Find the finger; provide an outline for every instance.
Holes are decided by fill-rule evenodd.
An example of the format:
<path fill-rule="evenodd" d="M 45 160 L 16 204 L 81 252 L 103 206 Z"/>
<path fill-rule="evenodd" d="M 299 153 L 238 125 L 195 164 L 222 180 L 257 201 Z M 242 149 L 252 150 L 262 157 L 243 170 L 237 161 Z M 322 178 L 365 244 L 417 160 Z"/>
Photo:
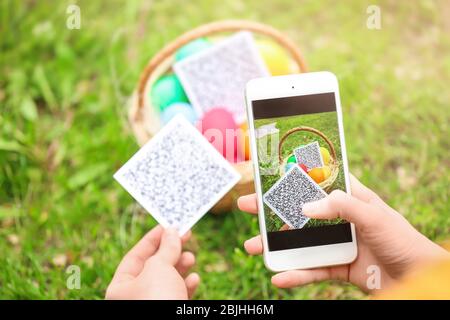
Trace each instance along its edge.
<path fill-rule="evenodd" d="M 344 266 L 332 267 L 321 268 L 308 270 L 293 270 L 280 273 L 277 274 L 272 277 L 272 282 L 276 287 L 283 288 L 291 288 L 304 285 L 311 283 L 316 282 L 327 280 L 339 280 L 348 281 L 348 266 Z"/>
<path fill-rule="evenodd" d="M 248 195 L 242 196 L 238 199 L 237 203 L 240 210 L 254 214 L 258 214 L 257 198 L 255 193 Z"/>
<path fill-rule="evenodd" d="M 351 194 L 356 198 L 367 203 L 372 203 L 373 201 L 382 202 L 384 203 L 380 197 L 373 191 L 361 183 L 354 175 L 350 174 Z"/>
<path fill-rule="evenodd" d="M 167 228 L 162 235 L 160 245 L 158 250 L 155 256 L 159 258 L 173 266 L 177 263 L 180 258 L 182 249 L 182 245 L 181 240 L 176 230 L 172 228 Z"/>
<path fill-rule="evenodd" d="M 192 233 L 189 229 L 181 238 L 182 243 L 183 245 L 191 238 L 192 234 Z"/>
<path fill-rule="evenodd" d="M 397 216 L 398 212 L 392 208 L 385 202 L 382 199 L 382 198 L 373 191 L 361 183 L 357 178 L 350 174 L 351 178 L 350 180 L 351 182 L 351 187 L 352 195 L 359 199 L 363 201 L 374 205 L 381 208 L 389 211 L 392 215 Z"/>
<path fill-rule="evenodd" d="M 281 231 L 285 231 L 290 229 L 290 227 L 286 224 L 285 224 L 278 230 Z"/>
<path fill-rule="evenodd" d="M 191 273 L 184 279 L 187 290 L 189 299 L 191 299 L 195 292 L 200 282 L 200 276 L 196 273 Z"/>
<path fill-rule="evenodd" d="M 175 267 L 179 273 L 183 275 L 187 273 L 187 271 L 195 265 L 195 259 L 196 261 L 194 254 L 191 252 L 183 252 L 180 258 Z"/>
<path fill-rule="evenodd" d="M 113 281 L 120 281 L 124 279 L 130 279 L 136 277 L 142 270 L 144 266 L 146 260 L 156 252 L 160 244 L 161 236 L 163 232 L 163 228 L 159 225 L 158 225 L 146 234 L 124 257 L 120 263 L 118 267 L 114 276 Z"/>
<path fill-rule="evenodd" d="M 340 190 L 335 190 L 326 197 L 318 201 L 303 204 L 303 213 L 310 218 L 321 219 L 329 219 L 340 218 L 353 223 L 360 228 L 363 228 L 379 226 L 385 220 L 386 212 L 380 208 L 366 203 Z"/>
<path fill-rule="evenodd" d="M 263 248 L 262 239 L 260 235 L 258 235 L 244 242 L 244 247 L 248 254 L 253 255 L 259 255 L 263 253 Z"/>

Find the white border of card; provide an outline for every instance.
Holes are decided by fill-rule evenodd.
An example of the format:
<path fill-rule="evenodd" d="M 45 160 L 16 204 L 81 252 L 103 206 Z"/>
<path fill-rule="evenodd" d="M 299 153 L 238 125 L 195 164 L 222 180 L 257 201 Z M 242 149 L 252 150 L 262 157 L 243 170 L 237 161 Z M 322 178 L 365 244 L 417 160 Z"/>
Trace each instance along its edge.
<path fill-rule="evenodd" d="M 322 167 L 325 165 L 324 164 L 321 152 L 320 151 L 320 146 L 317 140 L 313 142 L 308 144 L 294 149 L 294 154 L 297 161 L 297 163 L 302 163 L 307 166 L 308 169 L 312 169 L 318 167 Z M 317 153 L 320 160 L 320 164 L 316 165 L 311 166 L 304 162 L 300 160 L 300 155 L 302 150 L 309 148 L 311 148 L 311 146 L 315 146 L 316 152 Z"/>
<path fill-rule="evenodd" d="M 186 58 L 174 64 L 173 68 L 181 83 L 194 109 L 200 117 L 208 110 L 215 107 L 223 107 L 228 109 L 235 117 L 235 121 L 240 123 L 246 119 L 245 102 L 245 95 L 244 91 L 245 85 L 250 79 L 239 74 L 239 67 L 246 69 L 251 68 L 252 78 L 271 76 L 270 75 L 262 57 L 257 48 L 252 33 L 245 31 L 241 31 L 202 51 Z M 205 105 L 204 101 L 199 100 L 199 94 L 198 89 L 192 82 L 193 75 L 197 83 L 199 78 L 222 89 L 224 96 L 214 98 L 213 105 Z M 237 87 L 243 86 L 241 92 L 234 92 L 224 80 L 223 76 L 230 67 L 234 72 L 234 81 L 240 80 Z M 245 59 L 240 67 L 238 60 L 234 63 L 228 59 L 223 59 L 219 52 L 228 49 L 241 54 Z M 199 61 L 203 65 L 212 63 L 217 64 L 217 68 L 222 69 L 211 72 L 207 69 L 195 68 L 195 75 L 192 71 L 190 65 Z"/>
<path fill-rule="evenodd" d="M 304 216 L 300 211 L 298 215 L 302 215 L 306 218 L 303 223 L 300 227 L 296 227 L 292 225 L 290 221 L 286 220 L 286 218 L 275 208 L 267 201 L 266 200 L 266 196 L 278 187 L 286 178 L 288 176 L 295 170 L 299 171 L 302 175 L 306 177 L 315 187 L 318 191 L 324 195 L 324 197 L 328 195 L 320 187 L 310 176 L 297 166 L 295 166 L 292 168 L 271 187 L 263 196 L 263 200 L 266 205 L 284 222 L 288 225 L 289 225 L 290 228 L 299 229 L 303 228 L 309 220 L 310 218 Z"/>
<path fill-rule="evenodd" d="M 216 203 L 240 180 L 241 176 L 231 165 L 203 136 L 200 132 L 181 115 L 177 115 L 167 124 L 148 142 L 139 150 L 114 174 L 114 178 L 127 190 L 136 201 L 140 204 L 165 228 L 170 226 L 170 223 L 162 216 L 158 207 L 143 198 L 127 181 L 123 174 L 127 172 L 128 167 L 152 151 L 153 146 L 167 135 L 171 131 L 176 130 L 175 125 L 180 124 L 192 131 L 192 138 L 199 144 L 203 145 L 207 151 L 214 159 L 219 164 L 232 174 L 232 178 L 228 184 L 221 189 L 218 193 L 197 212 L 191 213 L 193 217 L 189 223 L 178 230 L 179 234 L 182 235 L 194 226 L 211 208 Z"/>

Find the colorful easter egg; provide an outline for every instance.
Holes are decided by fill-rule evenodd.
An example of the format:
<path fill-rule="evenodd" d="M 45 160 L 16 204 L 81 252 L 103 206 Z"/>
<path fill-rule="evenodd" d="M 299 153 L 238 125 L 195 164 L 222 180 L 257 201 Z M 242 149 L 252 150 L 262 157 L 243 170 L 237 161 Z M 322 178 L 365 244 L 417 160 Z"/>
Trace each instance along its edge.
<path fill-rule="evenodd" d="M 297 161 L 295 155 L 292 155 L 288 158 L 287 163 L 297 163 Z"/>
<path fill-rule="evenodd" d="M 152 88 L 151 95 L 152 104 L 158 109 L 162 111 L 168 106 L 174 103 L 179 102 L 188 102 L 188 99 L 180 82 L 175 74 L 171 74 L 162 77 L 156 81 Z"/>
<path fill-rule="evenodd" d="M 323 166 L 325 167 L 320 167 L 314 168 L 308 171 L 308 175 L 317 183 L 320 183 L 324 181 L 330 177 L 331 173 L 331 168 L 328 166 Z"/>
<path fill-rule="evenodd" d="M 285 75 L 291 73 L 290 63 L 290 59 L 285 50 L 281 47 L 272 41 L 264 40 L 258 40 L 257 43 L 257 47 L 268 69 L 272 75 Z"/>
<path fill-rule="evenodd" d="M 212 46 L 212 44 L 205 38 L 199 38 L 195 40 L 190 42 L 179 49 L 178 50 L 175 54 L 175 61 L 179 61 L 187 57 L 197 53 Z"/>
<path fill-rule="evenodd" d="M 187 103 L 183 102 L 178 102 L 170 105 L 165 108 L 161 114 L 161 121 L 165 124 L 169 122 L 172 118 L 179 114 L 183 115 L 190 123 L 195 124 L 197 121 L 197 116 L 191 105 Z"/>
<path fill-rule="evenodd" d="M 324 180 L 328 179 L 330 177 L 331 173 L 331 168 L 329 166 L 326 166 L 322 167 L 322 168 L 324 175 Z"/>
<path fill-rule="evenodd" d="M 308 167 L 307 169 L 306 165 L 302 164 L 298 164 L 301 169 L 306 173 L 308 173 Z"/>
<path fill-rule="evenodd" d="M 239 149 L 238 140 L 238 128 L 232 114 L 227 109 L 219 107 L 215 107 L 206 112 L 199 123 L 198 127 L 207 140 L 230 162 L 234 163 L 242 161 L 245 157 Z"/>
<path fill-rule="evenodd" d="M 329 149 L 323 148 L 325 147 L 320 147 L 320 153 L 321 153 L 324 164 L 327 165 L 329 164 L 331 160 L 331 156 L 328 150 Z"/>
<path fill-rule="evenodd" d="M 245 122 L 239 126 L 241 130 L 240 140 L 240 146 L 241 154 L 244 155 L 245 160 L 249 160 L 250 158 L 250 146 L 248 128 L 248 124 L 249 123 Z"/>
<path fill-rule="evenodd" d="M 287 172 L 292 168 L 296 166 L 296 164 L 294 163 L 286 163 L 285 168 L 285 173 Z"/>

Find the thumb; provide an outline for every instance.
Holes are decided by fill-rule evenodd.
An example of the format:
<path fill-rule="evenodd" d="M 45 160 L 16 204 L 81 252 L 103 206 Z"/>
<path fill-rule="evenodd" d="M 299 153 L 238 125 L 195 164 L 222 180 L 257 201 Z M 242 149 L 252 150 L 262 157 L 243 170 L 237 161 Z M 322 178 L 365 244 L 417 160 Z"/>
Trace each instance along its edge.
<path fill-rule="evenodd" d="M 174 266 L 178 261 L 181 255 L 182 251 L 182 246 L 181 239 L 178 234 L 176 230 L 172 228 L 165 229 L 161 239 L 160 245 L 156 255 L 157 256 L 166 262 Z"/>
<path fill-rule="evenodd" d="M 304 215 L 311 218 L 320 219 L 329 219 L 340 218 L 346 220 L 355 224 L 358 228 L 363 229 L 376 227 L 384 223 L 387 214 L 383 209 L 378 206 L 373 206 L 358 199 L 340 190 L 335 190 L 326 197 L 316 202 L 305 203 L 302 210 Z"/>

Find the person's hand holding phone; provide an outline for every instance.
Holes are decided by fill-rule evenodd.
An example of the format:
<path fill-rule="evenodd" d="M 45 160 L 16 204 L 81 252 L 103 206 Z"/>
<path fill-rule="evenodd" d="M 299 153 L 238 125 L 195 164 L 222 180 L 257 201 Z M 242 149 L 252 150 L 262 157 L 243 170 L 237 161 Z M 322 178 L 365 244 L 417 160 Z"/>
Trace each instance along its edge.
<path fill-rule="evenodd" d="M 368 271 L 370 266 L 378 267 L 381 273 L 381 288 L 385 288 L 397 279 L 421 263 L 440 257 L 450 257 L 449 253 L 428 239 L 416 230 L 403 216 L 383 202 L 379 196 L 359 182 L 355 177 L 351 175 L 351 184 L 352 196 L 342 191 L 336 190 L 325 198 L 316 202 L 305 204 L 302 212 L 310 218 L 319 219 L 328 219 L 341 218 L 355 224 L 357 232 L 358 256 L 354 262 L 347 265 L 324 267 L 306 270 L 294 270 L 278 273 L 272 277 L 272 283 L 276 286 L 282 288 L 289 288 L 325 280 L 340 280 L 350 282 L 365 291 L 372 291 L 367 287 Z M 258 213 L 256 194 L 240 197 L 237 204 L 241 210 L 254 214 Z M 262 237 L 259 235 L 246 241 L 244 245 L 247 252 L 251 255 L 258 255 L 263 253 Z"/>
<path fill-rule="evenodd" d="M 128 300 L 135 299 L 150 299 L 154 300 L 171 299 L 181 300 L 190 298 L 195 291 L 200 281 L 198 274 L 194 273 L 190 273 L 185 277 L 195 262 L 195 256 L 189 251 L 182 252 L 182 246 L 189 238 L 192 233 L 188 232 L 181 239 L 175 229 L 164 229 L 158 225 L 146 234 L 124 257 L 118 267 L 106 293 L 106 299 L 124 299 Z"/>

